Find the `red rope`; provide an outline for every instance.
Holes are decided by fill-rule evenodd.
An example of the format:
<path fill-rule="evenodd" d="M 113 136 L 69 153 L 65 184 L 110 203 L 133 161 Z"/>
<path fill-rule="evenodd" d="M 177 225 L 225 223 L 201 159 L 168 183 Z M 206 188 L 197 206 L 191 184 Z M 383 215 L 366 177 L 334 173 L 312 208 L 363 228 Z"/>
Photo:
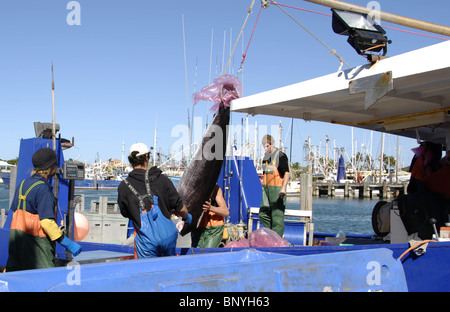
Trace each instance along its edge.
<path fill-rule="evenodd" d="M 245 53 L 244 52 L 243 57 L 241 63 L 241 67 L 245 60 L 250 44 L 252 40 L 253 35 L 257 24 L 262 10 L 262 6 L 261 6 L 256 20 L 250 37 Z"/>
<path fill-rule="evenodd" d="M 446 41 L 450 40 L 450 39 L 445 38 L 426 34 L 410 31 L 396 28 L 387 26 L 382 26 L 385 28 L 398 31 L 407 33 L 417 35 L 428 37 L 441 40 L 446 40 Z M 282 6 L 293 9 L 304 11 L 310 13 L 312 13 L 326 16 L 330 17 L 333 15 L 329 14 L 320 12 L 312 10 L 305 9 L 288 5 L 272 2 L 274 1 L 268 1 L 273 5 L 277 5 Z M 242 59 L 241 64 L 241 69 L 246 57 L 255 30 L 263 7 L 261 6 L 256 20 L 245 52 Z"/>
<path fill-rule="evenodd" d="M 385 28 L 407 33 L 417 35 L 428 37 L 436 39 L 444 40 L 446 41 L 450 40 L 450 39 L 445 38 L 431 35 L 416 32 L 400 29 L 391 27 L 382 25 L 384 26 L 381 27 Z"/>

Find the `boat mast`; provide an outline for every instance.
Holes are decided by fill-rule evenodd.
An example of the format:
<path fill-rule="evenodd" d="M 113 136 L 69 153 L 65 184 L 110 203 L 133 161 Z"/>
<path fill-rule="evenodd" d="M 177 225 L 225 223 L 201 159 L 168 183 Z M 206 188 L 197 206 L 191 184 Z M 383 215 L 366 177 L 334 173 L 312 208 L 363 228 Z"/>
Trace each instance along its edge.
<path fill-rule="evenodd" d="M 157 136 L 157 122 L 156 122 L 154 131 L 154 135 L 153 152 L 153 166 L 157 165 L 156 164 L 156 152 Z"/>
<path fill-rule="evenodd" d="M 384 152 L 384 142 L 385 134 L 384 131 L 381 135 L 381 145 L 380 162 L 380 168 L 379 183 L 382 183 L 383 168 L 384 158 L 383 156 Z"/>
<path fill-rule="evenodd" d="M 398 183 L 398 172 L 399 166 L 398 168 L 399 156 L 399 137 L 397 134 L 396 139 L 397 139 L 396 146 L 396 158 L 395 171 L 395 175 L 396 183 Z"/>
<path fill-rule="evenodd" d="M 329 138 L 327 134 L 326 136 L 326 153 L 324 169 L 325 171 L 325 177 L 326 181 L 328 179 L 329 167 Z"/>
<path fill-rule="evenodd" d="M 187 71 L 186 50 L 185 30 L 184 23 L 184 14 L 182 14 L 182 21 L 183 41 L 184 55 L 185 71 L 186 91 L 187 108 L 188 128 L 189 143 L 188 146 L 188 161 L 190 160 L 191 154 L 192 133 L 191 132 L 190 112 L 189 107 L 189 97 L 188 84 Z"/>
<path fill-rule="evenodd" d="M 209 86 L 211 83 L 211 73 L 212 61 L 213 43 L 214 32 L 214 28 L 212 28 L 211 36 L 211 40 L 210 57 L 209 75 L 209 79 L 208 84 Z M 207 130 L 208 126 L 209 105 L 209 101 L 208 104 L 206 106 L 206 118 L 205 131 Z"/>
<path fill-rule="evenodd" d="M 124 160 L 125 146 L 124 139 L 123 137 L 122 148 L 122 156 L 121 160 L 122 166 L 122 170 L 123 172 L 125 168 L 124 164 Z"/>
<path fill-rule="evenodd" d="M 52 132 L 53 146 L 53 150 L 56 151 L 56 134 L 55 115 L 55 86 L 54 82 L 53 65 L 53 60 L 51 65 L 52 77 Z"/>
<path fill-rule="evenodd" d="M 278 147 L 281 151 L 282 149 L 282 123 L 280 119 L 279 126 L 279 140 Z"/>
<path fill-rule="evenodd" d="M 289 147 L 290 152 L 289 159 L 292 164 L 292 145 L 293 141 L 292 143 L 293 135 L 293 118 L 291 118 L 291 126 L 290 141 L 290 149 Z"/>
<path fill-rule="evenodd" d="M 384 21 L 417 29 L 447 36 L 450 36 L 450 27 L 445 26 L 410 18 L 377 10 L 377 14 L 376 18 Z M 341 1 L 335 0 L 303 0 L 305 1 L 325 6 L 336 9 L 366 14 L 373 14 L 374 10 L 370 8 L 365 7 L 352 4 Z"/>

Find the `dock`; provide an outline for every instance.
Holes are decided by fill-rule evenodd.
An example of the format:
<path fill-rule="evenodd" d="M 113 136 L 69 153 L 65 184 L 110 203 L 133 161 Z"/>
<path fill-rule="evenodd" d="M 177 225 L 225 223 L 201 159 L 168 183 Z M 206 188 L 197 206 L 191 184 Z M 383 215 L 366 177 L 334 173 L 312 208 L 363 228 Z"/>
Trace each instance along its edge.
<path fill-rule="evenodd" d="M 378 183 L 365 182 L 359 183 L 352 183 L 348 182 L 342 183 L 338 183 L 331 181 L 326 182 L 313 182 L 313 196 L 324 196 L 333 197 L 338 195 L 350 198 L 372 198 L 375 196 L 381 199 L 389 199 L 395 197 L 400 193 L 406 194 L 408 182 L 400 183 L 386 183 L 388 182 Z"/>
<path fill-rule="evenodd" d="M 120 210 L 116 201 L 108 200 L 108 197 L 104 196 L 99 196 L 98 198 L 90 200 L 90 210 L 85 209 L 86 196 L 82 194 L 75 196 L 75 211 L 84 214 L 88 220 L 90 228 L 88 236 L 82 241 L 109 244 L 122 244 L 126 242 L 128 227 L 128 219 L 123 217 L 120 213 Z"/>

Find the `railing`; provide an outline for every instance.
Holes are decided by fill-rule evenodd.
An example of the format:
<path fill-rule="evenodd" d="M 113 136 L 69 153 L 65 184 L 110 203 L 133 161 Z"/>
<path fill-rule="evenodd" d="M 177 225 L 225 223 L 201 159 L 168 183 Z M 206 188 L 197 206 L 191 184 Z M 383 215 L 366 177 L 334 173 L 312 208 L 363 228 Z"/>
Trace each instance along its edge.
<path fill-rule="evenodd" d="M 313 182 L 313 195 L 315 196 L 326 195 L 333 198 L 336 194 L 336 190 L 343 190 L 344 197 L 372 198 L 374 191 L 378 192 L 378 197 L 382 199 L 388 199 L 396 196 L 400 192 L 406 193 L 408 182 L 402 183 L 374 183 L 364 182 L 360 184 L 358 183 L 351 183 L 347 182 L 343 183 L 337 183 L 331 181 L 327 182 Z M 355 194 L 358 192 L 358 195 Z"/>

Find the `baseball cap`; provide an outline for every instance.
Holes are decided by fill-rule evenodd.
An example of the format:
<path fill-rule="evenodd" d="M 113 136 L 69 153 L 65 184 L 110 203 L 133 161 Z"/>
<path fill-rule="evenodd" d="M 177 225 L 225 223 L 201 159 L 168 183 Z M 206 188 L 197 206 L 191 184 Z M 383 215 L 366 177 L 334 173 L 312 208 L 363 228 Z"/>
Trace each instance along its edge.
<path fill-rule="evenodd" d="M 150 153 L 150 151 L 147 146 L 143 143 L 136 143 L 132 145 L 131 146 L 129 150 L 129 155 L 131 156 L 132 153 L 137 151 L 138 153 L 135 155 L 137 156 L 146 155 L 144 154 Z"/>

